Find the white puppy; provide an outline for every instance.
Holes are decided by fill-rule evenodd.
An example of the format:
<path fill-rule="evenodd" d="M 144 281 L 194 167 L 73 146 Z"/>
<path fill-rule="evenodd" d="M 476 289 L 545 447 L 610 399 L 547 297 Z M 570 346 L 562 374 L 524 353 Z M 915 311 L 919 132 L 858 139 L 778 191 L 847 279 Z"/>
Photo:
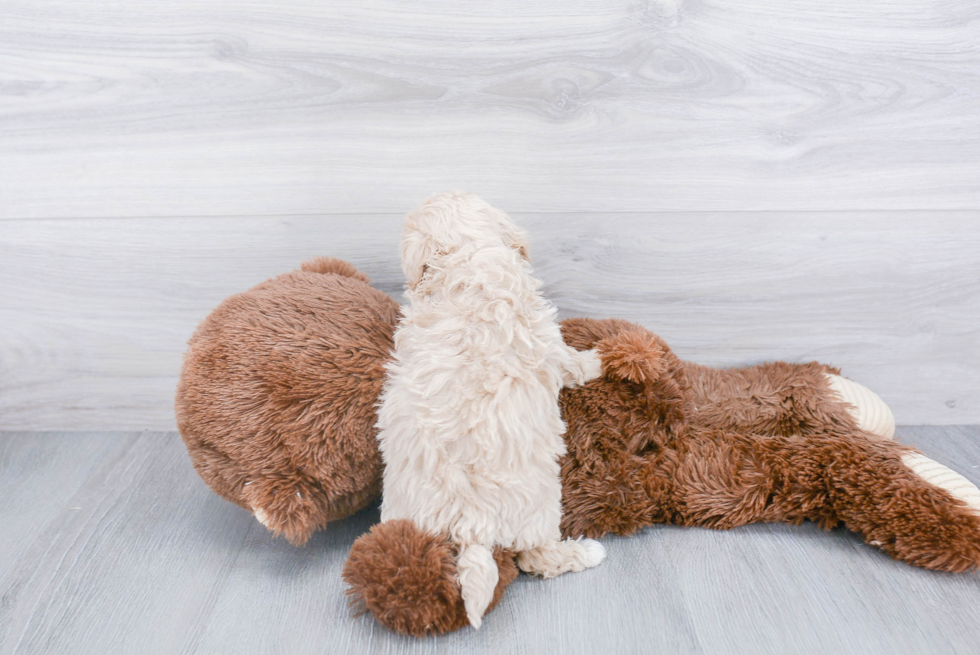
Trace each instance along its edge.
<path fill-rule="evenodd" d="M 561 386 L 581 384 L 601 375 L 601 362 L 595 351 L 579 352 L 564 345 L 556 319 L 556 311 L 539 292 L 540 283 L 532 277 L 525 238 L 509 218 L 474 195 L 444 194 L 435 196 L 406 218 L 401 251 L 409 301 L 395 335 L 395 352 L 379 407 L 380 448 L 385 464 L 381 520 L 410 519 L 423 530 L 446 535 L 459 547 L 457 566 L 462 597 L 470 624 L 478 629 L 499 578 L 491 549 L 497 545 L 518 551 L 517 565 L 524 571 L 549 577 L 598 565 L 606 555 L 602 545 L 592 540 L 560 540 L 561 490 L 559 459 L 565 452 L 564 428 L 557 401 Z"/>

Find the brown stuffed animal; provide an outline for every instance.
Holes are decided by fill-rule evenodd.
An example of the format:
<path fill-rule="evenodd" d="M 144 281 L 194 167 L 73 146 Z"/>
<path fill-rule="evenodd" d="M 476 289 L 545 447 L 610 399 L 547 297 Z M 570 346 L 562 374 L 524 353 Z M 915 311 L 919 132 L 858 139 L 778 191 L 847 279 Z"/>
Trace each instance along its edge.
<path fill-rule="evenodd" d="M 980 491 L 964 478 L 907 447 L 888 440 L 895 428 L 890 413 L 878 397 L 820 364 L 776 364 L 721 371 L 681 361 L 653 333 L 621 320 L 571 319 L 562 324 L 566 342 L 579 349 L 598 348 L 604 360 L 604 376 L 580 388 L 563 390 L 560 400 L 569 452 L 562 462 L 564 533 L 572 537 L 631 533 L 658 522 L 723 529 L 758 521 L 800 523 L 807 518 L 829 528 L 841 522 L 892 556 L 922 567 L 960 572 L 980 565 Z M 198 472 L 217 493 L 250 510 L 271 530 L 299 544 L 328 522 L 357 511 L 380 493 L 381 463 L 375 442 L 374 403 L 383 382 L 398 306 L 344 261 L 320 259 L 229 299 L 204 321 L 190 342 L 177 395 L 178 424 Z M 354 543 L 344 574 L 353 599 L 388 627 L 405 634 L 443 633 L 466 625 L 451 543 L 441 536 L 422 533 L 408 520 L 378 525 Z M 495 552 L 500 575 L 494 605 L 517 573 L 511 552 Z"/>
<path fill-rule="evenodd" d="M 375 440 L 375 404 L 384 380 L 384 366 L 393 348 L 393 334 L 400 306 L 386 294 L 371 287 L 367 278 L 346 262 L 326 257 L 303 263 L 301 270 L 284 274 L 225 300 L 198 328 L 189 343 L 177 390 L 175 407 L 178 427 L 198 473 L 216 493 L 250 511 L 269 529 L 299 546 L 319 528 L 360 510 L 381 494 L 382 461 Z"/>

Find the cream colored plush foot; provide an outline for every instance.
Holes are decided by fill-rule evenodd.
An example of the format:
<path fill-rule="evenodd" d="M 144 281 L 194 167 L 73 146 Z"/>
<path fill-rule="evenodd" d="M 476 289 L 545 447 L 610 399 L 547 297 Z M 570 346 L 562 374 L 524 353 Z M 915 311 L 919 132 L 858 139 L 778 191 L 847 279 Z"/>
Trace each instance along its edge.
<path fill-rule="evenodd" d="M 884 439 L 893 439 L 895 430 L 895 422 L 892 412 L 879 396 L 862 385 L 837 375 L 828 374 L 827 378 L 831 388 L 842 400 L 855 408 L 852 413 L 859 427 L 863 430 Z"/>
<path fill-rule="evenodd" d="M 960 474 L 918 453 L 910 453 L 902 456 L 902 462 L 917 475 L 925 481 L 946 491 L 953 496 L 965 503 L 978 514 L 980 514 L 980 489 Z"/>
<path fill-rule="evenodd" d="M 269 529 L 271 529 L 269 525 L 269 517 L 267 513 L 262 508 L 254 509 L 253 513 L 256 519 L 264 526 Z"/>

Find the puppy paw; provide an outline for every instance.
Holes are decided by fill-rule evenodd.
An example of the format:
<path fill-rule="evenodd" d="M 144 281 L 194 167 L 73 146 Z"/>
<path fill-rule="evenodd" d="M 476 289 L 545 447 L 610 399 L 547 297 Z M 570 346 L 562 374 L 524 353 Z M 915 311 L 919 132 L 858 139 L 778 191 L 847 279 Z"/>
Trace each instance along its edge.
<path fill-rule="evenodd" d="M 602 359 L 597 351 L 593 349 L 594 350 L 580 351 L 571 350 L 572 356 L 572 360 L 565 372 L 564 379 L 564 386 L 570 388 L 582 385 L 601 376 L 603 371 Z"/>
<path fill-rule="evenodd" d="M 606 550 L 600 542 L 590 539 L 582 539 L 579 543 L 582 548 L 581 560 L 584 568 L 591 568 L 600 564 L 606 558 Z"/>
<path fill-rule="evenodd" d="M 601 376 L 603 371 L 602 360 L 596 349 L 581 352 L 582 370 L 582 379 L 580 384 L 584 384 Z"/>
<path fill-rule="evenodd" d="M 519 568 L 527 573 L 547 578 L 554 577 L 566 572 L 578 572 L 596 566 L 604 560 L 606 552 L 603 546 L 597 541 L 590 539 L 567 539 L 559 542 L 550 542 L 541 546 L 518 553 L 517 563 Z"/>
<path fill-rule="evenodd" d="M 895 420 L 890 409 L 879 396 L 864 386 L 837 375 L 828 374 L 827 377 L 830 388 L 845 404 L 850 405 L 849 411 L 860 429 L 883 439 L 893 439 L 895 431 Z"/>

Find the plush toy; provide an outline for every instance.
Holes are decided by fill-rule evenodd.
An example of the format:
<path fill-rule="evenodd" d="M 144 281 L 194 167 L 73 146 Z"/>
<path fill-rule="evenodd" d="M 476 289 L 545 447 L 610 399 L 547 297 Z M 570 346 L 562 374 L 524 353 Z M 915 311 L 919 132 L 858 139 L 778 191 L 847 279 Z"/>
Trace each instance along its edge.
<path fill-rule="evenodd" d="M 382 463 L 375 439 L 375 405 L 384 380 L 384 367 L 393 347 L 393 334 L 400 306 L 386 294 L 371 287 L 367 278 L 346 262 L 321 257 L 303 264 L 301 270 L 284 274 L 225 300 L 198 328 L 189 343 L 177 390 L 175 407 L 178 427 L 200 476 L 219 495 L 253 512 L 267 528 L 298 546 L 306 542 L 314 531 L 363 508 L 381 494 Z"/>
<path fill-rule="evenodd" d="M 560 401 L 569 451 L 561 463 L 565 536 L 628 535 L 657 522 L 724 529 L 759 521 L 797 523 L 809 519 L 828 529 L 841 523 L 895 558 L 936 570 L 965 571 L 980 565 L 980 489 L 955 472 L 890 439 L 895 428 L 890 411 L 877 396 L 824 365 L 778 363 L 733 370 L 716 370 L 679 360 L 661 339 L 640 326 L 619 320 L 569 319 L 562 324 L 565 341 L 577 349 L 597 348 L 603 357 L 604 376 L 582 387 L 563 390 Z M 225 301 L 195 332 L 186 356 L 176 399 L 178 424 L 199 475 L 219 494 L 249 510 L 272 531 L 299 545 L 318 529 L 365 506 L 380 493 L 381 463 L 375 442 L 374 405 L 383 382 L 398 306 L 347 263 L 321 258 Z M 386 626 L 405 634 L 443 633 L 468 624 L 457 584 L 453 547 L 443 536 L 422 533 L 409 521 L 394 521 L 376 526 L 355 542 L 344 572 L 352 598 Z M 495 557 L 500 575 L 491 609 L 517 574 L 512 553 L 497 549 Z"/>

